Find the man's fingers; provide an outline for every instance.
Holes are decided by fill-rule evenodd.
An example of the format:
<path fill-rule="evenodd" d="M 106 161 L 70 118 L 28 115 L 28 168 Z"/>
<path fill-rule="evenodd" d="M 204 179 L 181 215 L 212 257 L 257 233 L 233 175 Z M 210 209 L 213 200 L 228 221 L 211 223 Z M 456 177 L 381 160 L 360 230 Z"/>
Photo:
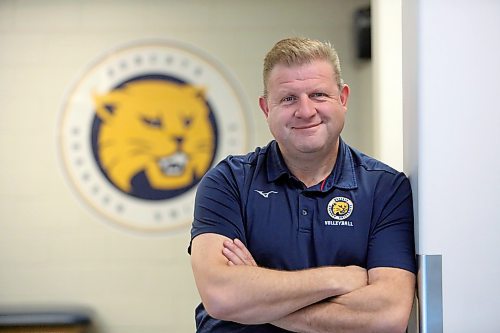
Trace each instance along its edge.
<path fill-rule="evenodd" d="M 243 255 L 243 260 L 248 264 L 253 266 L 257 266 L 257 265 L 253 257 L 246 247 L 239 239 L 236 239 L 235 238 L 234 243 L 241 251 Z"/>
<path fill-rule="evenodd" d="M 223 249 L 223 254 L 232 264 L 237 265 L 241 265 L 258 266 L 250 253 L 243 243 L 240 240 L 236 239 L 234 241 L 226 240 L 223 244 L 224 248 Z"/>
<path fill-rule="evenodd" d="M 246 264 L 244 262 L 237 254 L 227 247 L 224 247 L 222 251 L 223 255 L 228 259 L 228 265 L 242 265 Z"/>

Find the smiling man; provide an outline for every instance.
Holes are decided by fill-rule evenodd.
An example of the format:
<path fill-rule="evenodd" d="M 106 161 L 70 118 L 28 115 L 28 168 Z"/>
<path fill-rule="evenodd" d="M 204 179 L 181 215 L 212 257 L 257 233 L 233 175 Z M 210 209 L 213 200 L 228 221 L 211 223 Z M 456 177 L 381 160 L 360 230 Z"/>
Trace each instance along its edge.
<path fill-rule="evenodd" d="M 292 38 L 278 41 L 264 59 L 264 95 L 258 100 L 275 141 L 244 156 L 229 156 L 206 174 L 198 187 L 190 248 L 193 272 L 202 301 L 196 310 L 196 332 L 403 332 L 406 328 L 414 294 L 416 265 L 414 249 L 412 200 L 409 182 L 404 175 L 347 145 L 340 137 L 346 117 L 349 87 L 343 83 L 338 56 L 331 44 L 303 38 Z"/>

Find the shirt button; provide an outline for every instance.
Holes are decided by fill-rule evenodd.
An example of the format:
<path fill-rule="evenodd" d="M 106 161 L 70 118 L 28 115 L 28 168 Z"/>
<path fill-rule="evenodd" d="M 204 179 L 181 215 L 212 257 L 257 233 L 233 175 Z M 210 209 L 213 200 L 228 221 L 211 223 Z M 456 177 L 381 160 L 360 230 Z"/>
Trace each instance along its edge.
<path fill-rule="evenodd" d="M 308 214 L 308 211 L 305 209 L 302 210 L 302 215 L 304 215 L 304 216 Z"/>

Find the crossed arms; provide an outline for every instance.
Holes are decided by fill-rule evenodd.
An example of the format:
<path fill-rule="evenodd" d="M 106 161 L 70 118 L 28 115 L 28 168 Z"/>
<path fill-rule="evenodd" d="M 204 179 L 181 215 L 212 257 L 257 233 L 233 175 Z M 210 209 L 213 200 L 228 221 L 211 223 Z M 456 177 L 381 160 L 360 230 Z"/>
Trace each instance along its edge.
<path fill-rule="evenodd" d="M 297 271 L 279 271 L 258 267 L 251 254 L 239 240 L 232 240 L 218 234 L 206 233 L 195 237 L 192 242 L 191 255 L 192 265 L 196 283 L 205 308 L 211 316 L 218 319 L 248 324 L 270 323 L 288 330 L 298 332 L 405 332 L 414 295 L 415 275 L 402 269 L 384 267 L 367 270 L 357 266 L 337 267 L 323 267 Z"/>

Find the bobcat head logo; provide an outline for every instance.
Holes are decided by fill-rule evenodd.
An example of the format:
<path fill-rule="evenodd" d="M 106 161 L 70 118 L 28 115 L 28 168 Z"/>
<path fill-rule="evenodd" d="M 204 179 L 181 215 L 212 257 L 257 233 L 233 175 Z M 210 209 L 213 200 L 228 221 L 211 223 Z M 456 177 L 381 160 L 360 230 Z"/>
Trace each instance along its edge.
<path fill-rule="evenodd" d="M 212 165 L 227 156 L 248 151 L 252 135 L 250 114 L 245 97 L 236 79 L 227 68 L 210 55 L 196 47 L 176 40 L 144 39 L 114 47 L 95 59 L 68 90 L 62 106 L 58 143 L 65 174 L 79 198 L 99 217 L 135 232 L 168 232 L 191 225 L 197 185 Z"/>
<path fill-rule="evenodd" d="M 335 202 L 333 206 L 333 211 L 334 215 L 340 216 L 344 215 L 348 212 L 349 206 L 347 203 L 343 202 Z"/>
<path fill-rule="evenodd" d="M 345 197 L 335 197 L 327 204 L 327 211 L 330 216 L 335 220 L 344 220 L 348 218 L 351 214 L 354 208 L 353 204 L 351 200 Z"/>
<path fill-rule="evenodd" d="M 200 87 L 157 79 L 145 79 L 130 82 L 105 94 L 94 96 L 96 119 L 93 130 L 93 144 L 94 154 L 101 169 L 112 184 L 125 193 L 144 199 L 163 199 L 170 196 L 169 192 L 186 190 L 194 186 L 207 171 L 214 159 L 216 147 L 216 133 L 215 122 L 210 117 L 210 110 L 204 96 L 204 91 Z"/>

